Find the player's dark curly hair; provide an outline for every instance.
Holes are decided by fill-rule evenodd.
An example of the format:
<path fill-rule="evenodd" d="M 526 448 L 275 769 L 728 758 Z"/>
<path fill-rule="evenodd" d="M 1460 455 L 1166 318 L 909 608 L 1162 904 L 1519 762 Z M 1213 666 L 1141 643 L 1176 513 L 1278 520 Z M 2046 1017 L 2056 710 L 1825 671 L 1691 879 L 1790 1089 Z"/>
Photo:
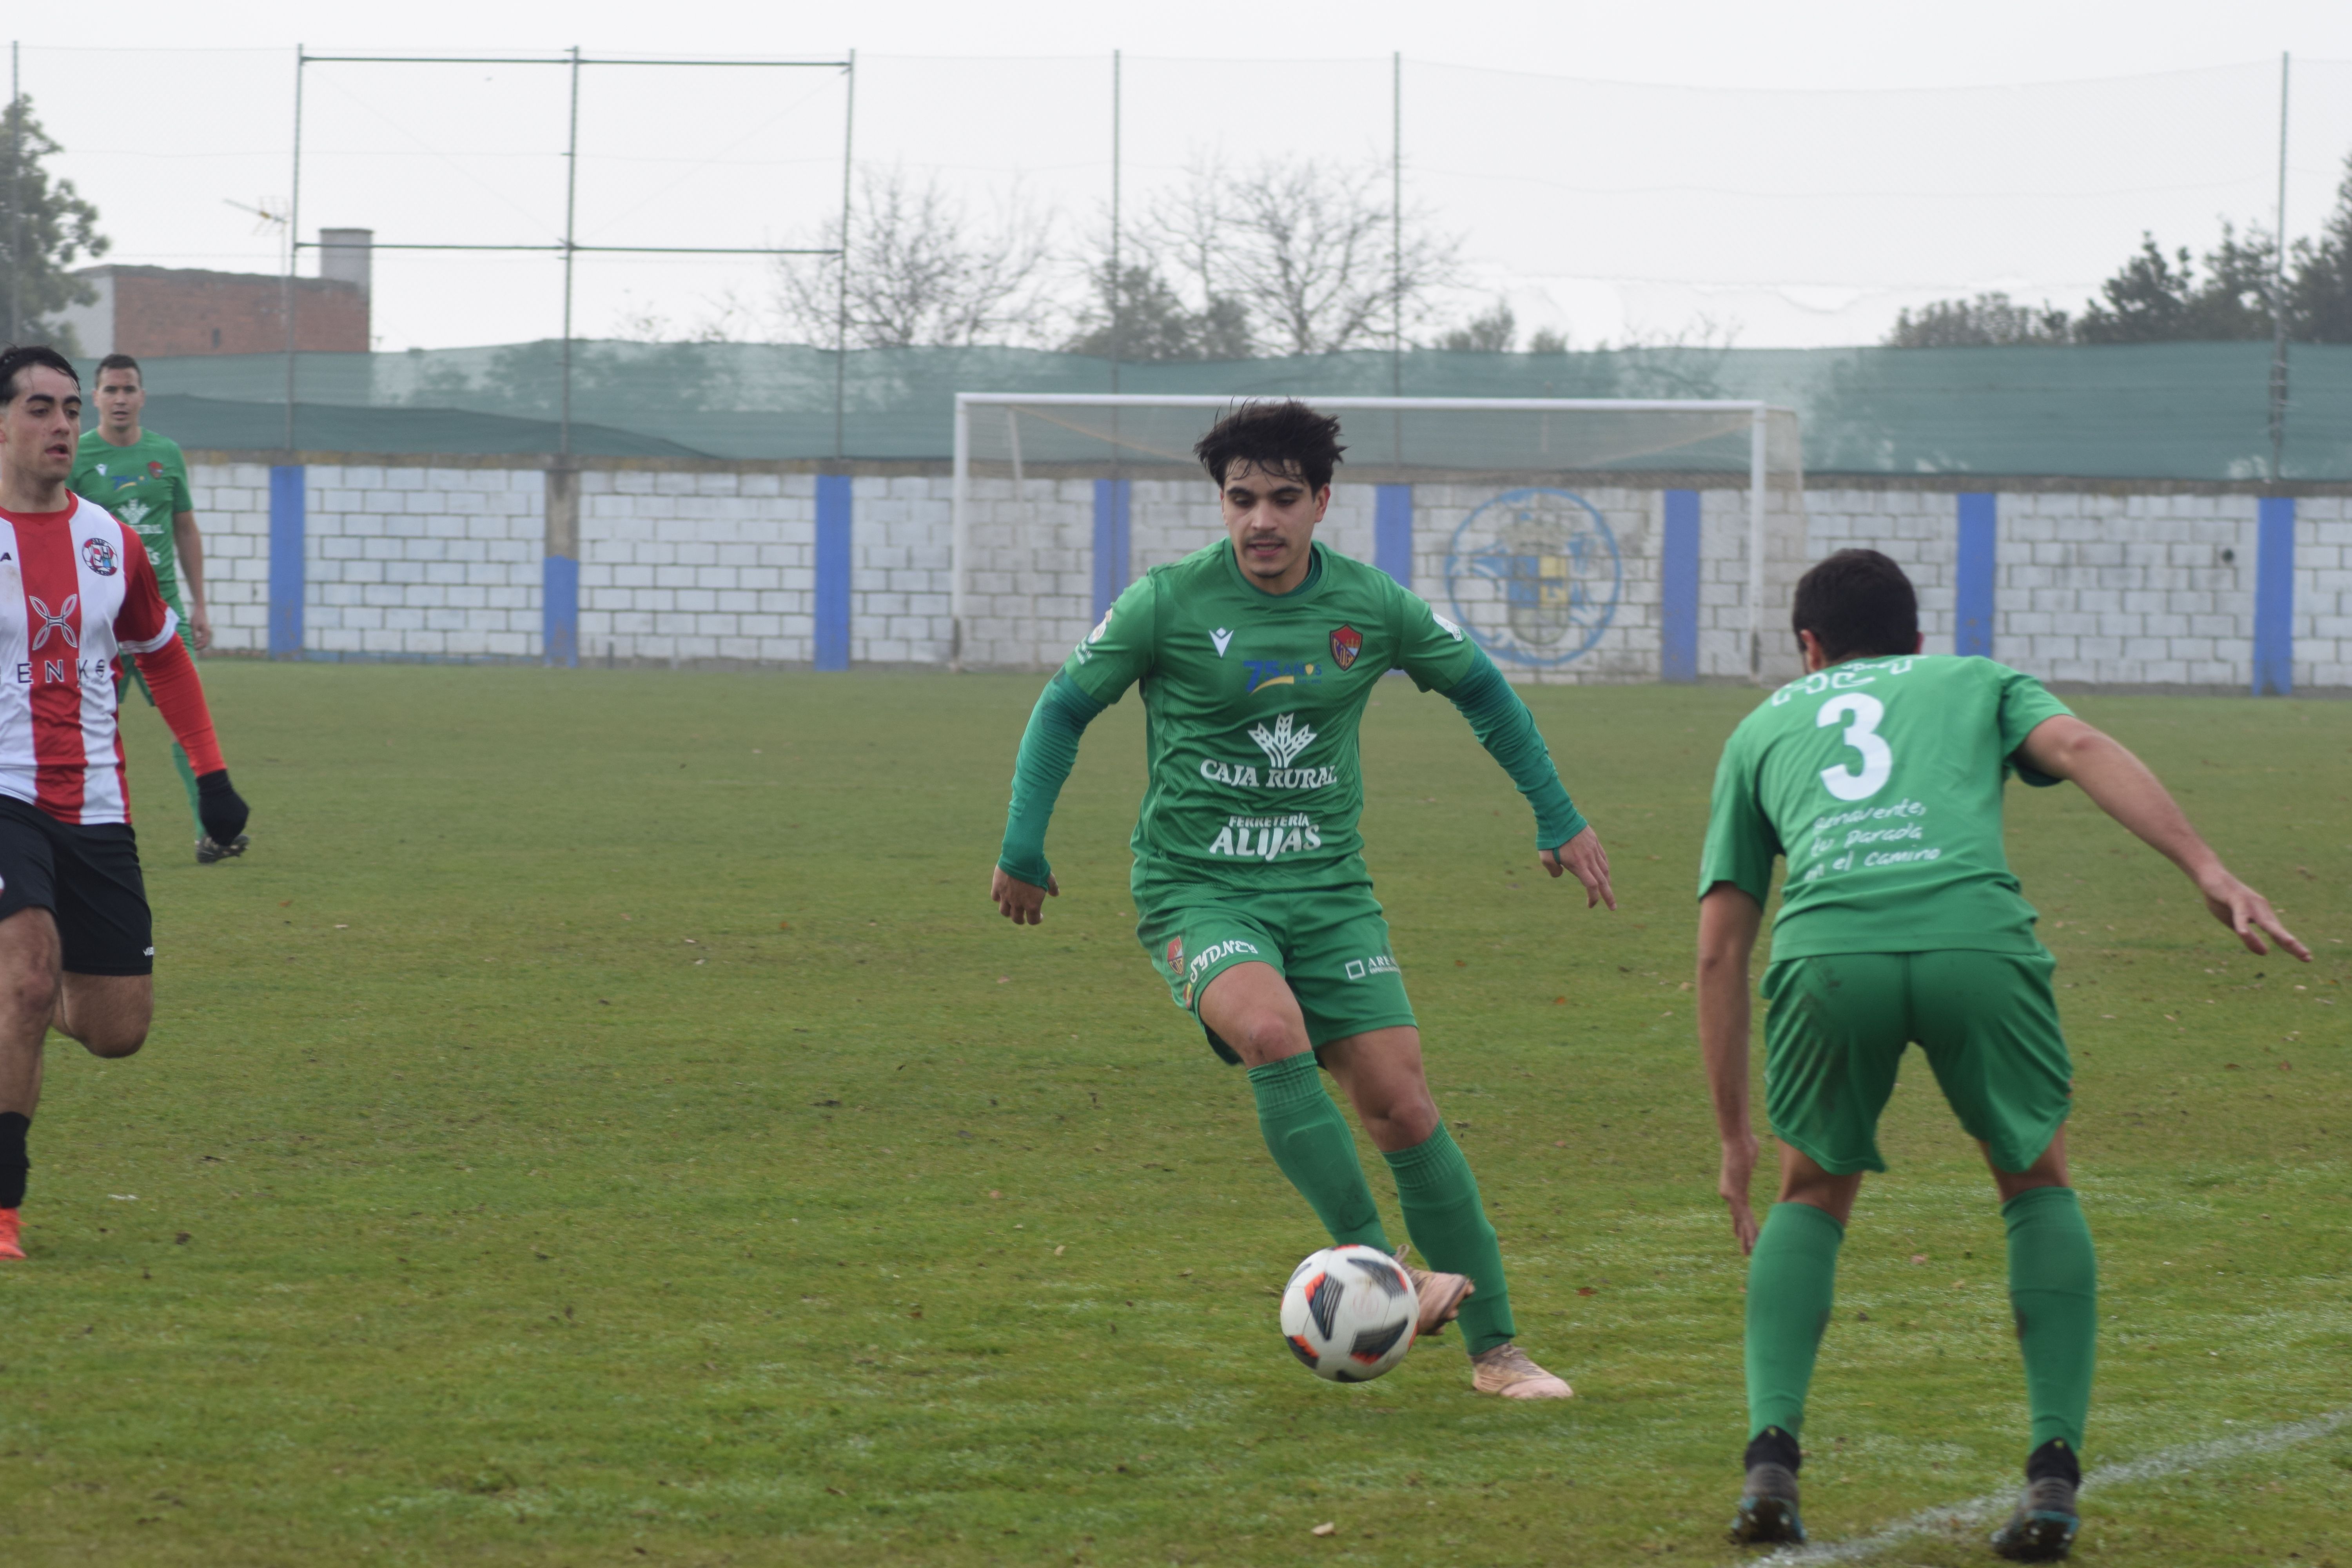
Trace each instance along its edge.
<path fill-rule="evenodd" d="M 1195 453 L 1220 488 L 1234 462 L 1247 462 L 1266 472 L 1294 475 L 1318 492 L 1328 486 L 1345 449 L 1339 443 L 1340 422 L 1294 399 L 1276 402 L 1246 403 L 1217 422 L 1196 444 Z"/>
<path fill-rule="evenodd" d="M 1792 608 L 1792 629 L 1813 632 L 1830 659 L 1908 655 L 1918 644 L 1918 611 L 1915 587 L 1897 563 L 1879 551 L 1857 548 L 1839 551 L 1812 566 L 1797 584 Z"/>
<path fill-rule="evenodd" d="M 0 350 L 0 408 L 13 402 L 20 390 L 18 383 L 22 372 L 36 365 L 59 371 L 79 386 L 79 374 L 70 361 L 52 347 L 43 344 L 12 345 Z"/>

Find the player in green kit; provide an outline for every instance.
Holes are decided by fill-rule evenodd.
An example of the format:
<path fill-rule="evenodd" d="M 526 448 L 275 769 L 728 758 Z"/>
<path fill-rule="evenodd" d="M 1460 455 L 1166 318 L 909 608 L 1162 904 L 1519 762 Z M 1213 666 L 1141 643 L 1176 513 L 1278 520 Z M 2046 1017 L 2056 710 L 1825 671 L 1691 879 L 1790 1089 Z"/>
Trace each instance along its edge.
<path fill-rule="evenodd" d="M 139 534 L 148 549 L 164 600 L 180 618 L 192 650 L 208 648 L 213 634 L 204 597 L 202 544 L 183 453 L 176 442 L 142 427 L 143 375 L 134 357 L 116 353 L 100 360 L 95 400 L 100 415 L 97 426 L 82 434 L 69 487 L 76 493 L 107 508 Z M 245 852 L 250 838 L 243 834 L 223 846 L 204 832 L 195 776 L 184 752 L 175 742 L 172 752 L 196 823 L 196 859 L 207 865 Z M 135 685 L 153 702 L 138 670 L 126 663 L 121 679 Z"/>
<path fill-rule="evenodd" d="M 1132 840 L 1138 934 L 1178 1006 L 1193 1013 L 1220 1057 L 1247 1068 L 1263 1134 L 1276 1162 L 1339 1244 L 1390 1245 L 1344 1116 L 1317 1078 L 1318 1065 L 1332 1074 L 1391 1169 L 1410 1239 L 1436 1272 L 1414 1269 L 1423 1334 L 1461 1321 L 1478 1391 L 1516 1398 L 1569 1397 L 1571 1389 L 1517 1347 L 1497 1240 L 1467 1163 L 1440 1120 L 1423 1074 L 1419 1032 L 1360 851 L 1358 723 L 1373 689 L 1391 668 L 1451 698 L 1534 807 L 1540 858 L 1552 877 L 1573 872 L 1593 903 L 1612 900 L 1606 854 L 1567 795 L 1528 709 L 1474 641 L 1385 574 L 1313 543 L 1340 452 L 1338 422 L 1294 401 L 1247 405 L 1214 426 L 1195 449 L 1218 486 L 1228 538 L 1146 574 L 1124 591 L 1040 697 L 1023 741 L 992 900 L 1015 924 L 1035 924 L 1057 886 L 1043 851 L 1047 821 L 1087 723 L 1136 685 L 1146 706 L 1149 780 Z"/>
<path fill-rule="evenodd" d="M 1864 1171 L 1885 1170 L 1874 1134 L 1906 1045 L 1917 1042 L 1962 1127 L 1982 1144 L 2007 1224 L 2009 1282 L 2032 1418 L 2025 1498 L 1992 1545 L 2013 1561 L 2054 1561 L 2071 1549 L 2095 1344 L 2096 1269 L 2091 1237 L 2068 1177 L 2064 1133 L 2073 1074 L 2050 984 L 2054 964 L 2002 849 L 2002 789 L 2011 771 L 2033 786 L 2073 781 L 2101 808 L 2181 868 L 2216 917 L 2260 955 L 2267 934 L 2300 960 L 2310 956 L 2260 895 L 2229 873 L 2150 772 L 2125 748 L 2077 718 L 2032 678 L 1982 658 L 1922 655 L 1914 588 L 1895 563 L 1876 551 L 1843 550 L 1814 566 L 1798 584 L 1792 618 L 1809 674 L 1777 691 L 1734 731 L 1718 766 L 1699 882 L 1698 1026 L 1723 1148 L 1720 1185 L 1739 1243 L 1752 1253 L 1746 1301 L 1747 1482 L 1731 1533 L 1740 1542 L 1802 1542 L 1796 1479 L 1806 1392 L 1832 1305 L 1836 1258 Z M 1758 1151 L 1748 1109 L 1749 966 L 1777 856 L 1789 866 L 1764 980 L 1767 1111 L 1780 1150 L 1780 1198 L 1759 1228 L 1748 1194 Z"/>

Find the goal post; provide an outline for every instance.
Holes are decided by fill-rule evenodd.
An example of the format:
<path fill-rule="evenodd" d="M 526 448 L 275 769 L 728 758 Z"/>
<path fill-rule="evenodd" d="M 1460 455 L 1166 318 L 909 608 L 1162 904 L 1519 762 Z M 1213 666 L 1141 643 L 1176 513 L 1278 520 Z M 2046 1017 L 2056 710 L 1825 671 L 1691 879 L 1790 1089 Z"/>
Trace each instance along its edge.
<path fill-rule="evenodd" d="M 1391 573 L 1463 626 L 1508 673 L 1536 680 L 1767 679 L 1792 672 L 1793 656 L 1769 630 L 1785 609 L 1804 551 L 1803 477 L 1795 413 L 1753 400 L 1306 396 L 1298 400 L 1342 419 L 1345 456 L 1321 538 Z M 1050 668 L 1132 576 L 1209 542 L 1222 531 L 1215 498 L 1191 449 L 1215 418 L 1276 395 L 1036 394 L 965 392 L 955 395 L 950 560 L 953 668 Z"/>

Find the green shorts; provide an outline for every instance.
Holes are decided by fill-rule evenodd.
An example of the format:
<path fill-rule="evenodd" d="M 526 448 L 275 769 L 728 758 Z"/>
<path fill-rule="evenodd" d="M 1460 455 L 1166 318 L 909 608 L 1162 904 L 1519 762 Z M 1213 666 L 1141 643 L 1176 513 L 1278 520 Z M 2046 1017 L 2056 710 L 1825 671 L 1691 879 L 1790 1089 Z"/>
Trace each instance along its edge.
<path fill-rule="evenodd" d="M 1138 938 L 1167 983 L 1175 1005 L 1196 1014 L 1198 998 L 1216 976 L 1237 963 L 1265 963 L 1283 974 L 1302 1011 L 1312 1047 L 1375 1029 L 1415 1025 L 1380 904 L 1367 886 L 1343 889 L 1245 894 L 1211 888 L 1174 891 L 1139 903 Z M 1239 1065 L 1239 1056 L 1203 1026 L 1212 1047 L 1228 1063 Z"/>
<path fill-rule="evenodd" d="M 1919 1043 L 1949 1104 L 1967 1132 L 1987 1143 L 1992 1163 L 2004 1172 L 2023 1173 L 2043 1153 L 2071 1109 L 2072 1069 L 2051 986 L 2052 955 L 1943 950 L 1906 953 L 1851 953 L 1796 958 L 1771 963 L 1764 976 L 1767 1110 L 1774 1134 L 1833 1174 L 1887 1169 L 1875 1142 L 1876 1122 L 1894 1088 L 1902 1054 L 1909 1043 Z"/>

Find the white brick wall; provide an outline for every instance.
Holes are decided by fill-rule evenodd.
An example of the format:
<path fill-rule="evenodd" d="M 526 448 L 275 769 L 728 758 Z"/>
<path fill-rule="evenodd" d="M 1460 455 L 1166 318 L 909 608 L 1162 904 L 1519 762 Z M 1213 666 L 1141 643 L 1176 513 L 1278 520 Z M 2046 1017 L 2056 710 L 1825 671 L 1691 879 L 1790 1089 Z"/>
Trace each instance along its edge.
<path fill-rule="evenodd" d="M 2119 494 L 2085 490 L 2000 493 L 1995 658 L 2051 679 L 2244 689 L 2251 682 L 2257 501 L 2240 494 Z M 319 465 L 309 467 L 305 647 L 322 654 L 362 657 L 535 658 L 541 651 L 545 477 L 539 468 Z M 583 658 L 809 663 L 814 640 L 815 479 L 749 468 L 736 472 L 586 468 L 580 477 L 578 649 Z M 1092 479 L 974 479 L 971 490 L 965 663 L 976 668 L 1049 668 L 1093 620 Z M 951 484 L 943 474 L 853 479 L 852 664 L 945 664 L 953 650 Z M 1799 507 L 1777 491 L 1768 513 L 1765 674 L 1793 672 L 1784 611 L 1794 579 L 1811 559 L 1853 543 L 1886 550 L 1914 575 L 1931 650 L 1953 646 L 1957 498 L 1947 489 L 1812 488 Z M 257 462 L 198 460 L 191 468 L 218 646 L 241 652 L 268 647 L 269 469 Z M 1580 491 L 1601 513 L 1617 546 L 1622 586 L 1606 628 L 1588 653 L 1552 668 L 1504 665 L 1517 679 L 1572 682 L 1657 679 L 1663 491 L 1625 487 Z M 2297 501 L 2295 687 L 2352 688 L 2352 498 L 2320 495 Z M 1700 674 L 1736 679 L 1748 673 L 1745 495 L 1725 489 L 1701 492 Z M 1445 563 L 1457 529 L 1498 487 L 1416 486 L 1414 585 L 1443 612 L 1475 624 L 1506 613 L 1474 578 L 1449 590 Z M 1215 499 L 1201 482 L 1136 480 L 1130 494 L 1130 567 L 1137 573 L 1199 548 L 1220 532 Z M 1375 488 L 1339 484 L 1319 537 L 1356 559 L 1373 558 Z"/>

